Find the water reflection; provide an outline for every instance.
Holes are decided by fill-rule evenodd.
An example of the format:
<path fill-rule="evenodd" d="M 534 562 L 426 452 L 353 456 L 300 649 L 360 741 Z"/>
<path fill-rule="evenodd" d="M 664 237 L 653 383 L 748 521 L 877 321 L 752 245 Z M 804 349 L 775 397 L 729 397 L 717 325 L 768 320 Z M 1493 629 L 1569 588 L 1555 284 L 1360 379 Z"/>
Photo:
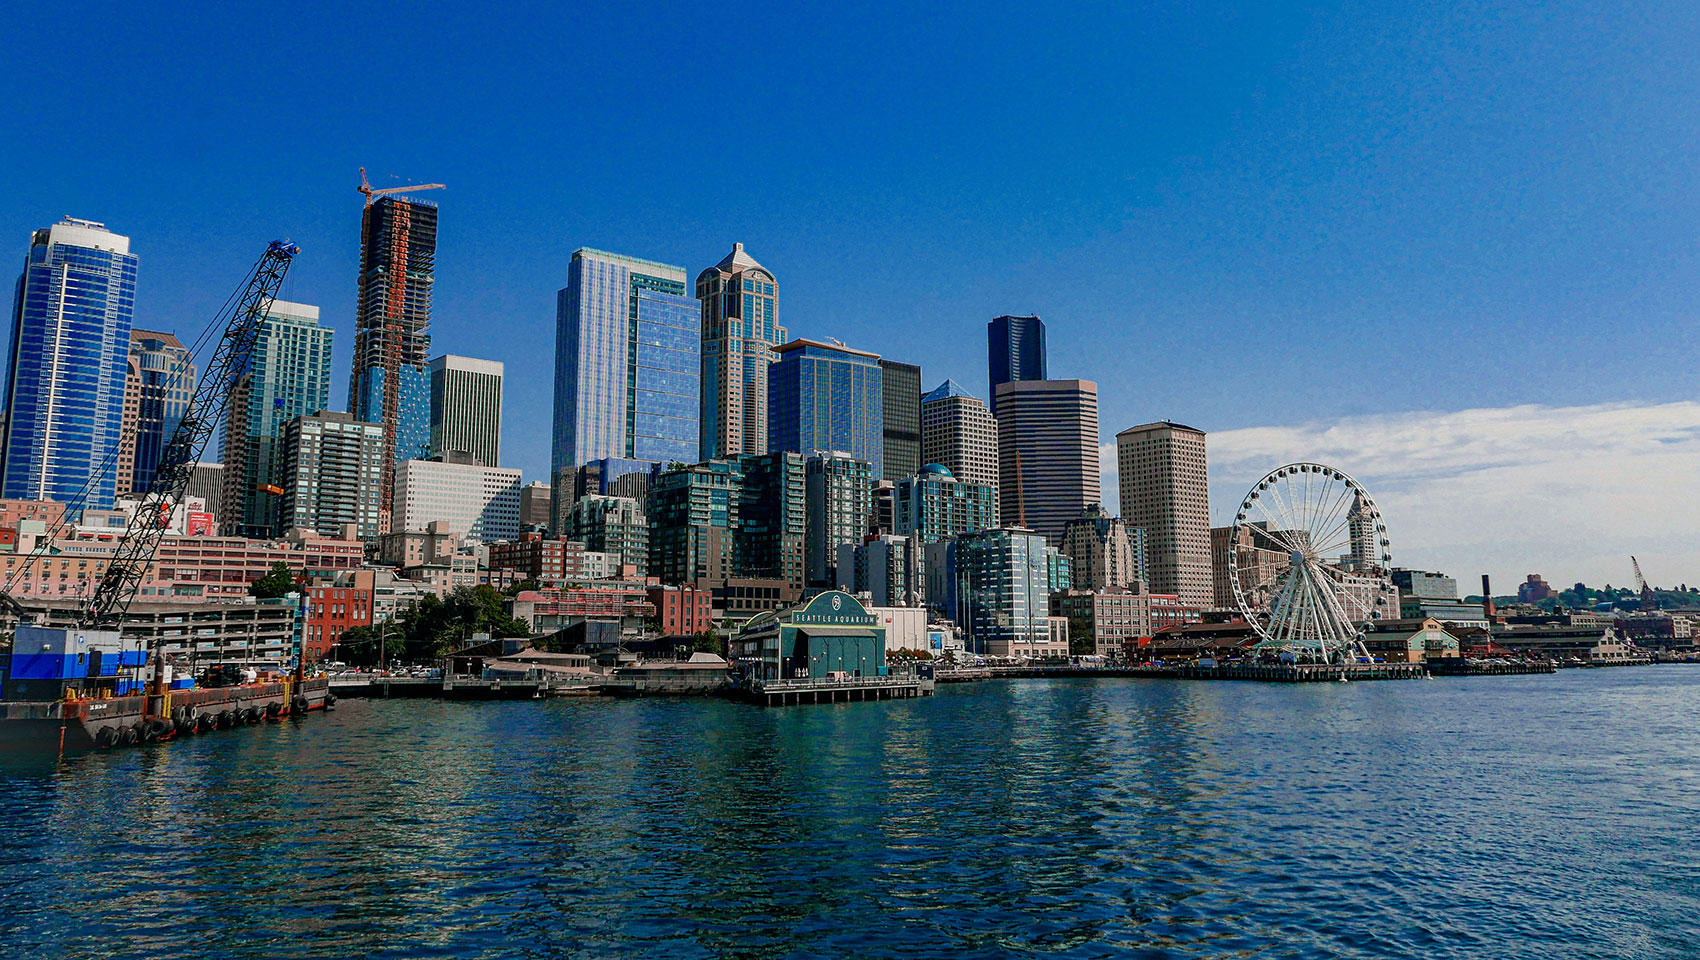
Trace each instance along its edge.
<path fill-rule="evenodd" d="M 929 700 L 765 710 L 690 700 L 576 701 L 484 705 L 346 701 L 333 715 L 64 762 L 7 760 L 0 768 L 4 955 L 245 957 L 646 955 L 1063 956 L 1683 956 L 1695 938 L 1700 870 L 1692 853 L 1700 738 L 1700 671 L 1663 668 L 1518 678 L 1287 687 L 1159 682 L 1000 682 L 946 688 Z"/>

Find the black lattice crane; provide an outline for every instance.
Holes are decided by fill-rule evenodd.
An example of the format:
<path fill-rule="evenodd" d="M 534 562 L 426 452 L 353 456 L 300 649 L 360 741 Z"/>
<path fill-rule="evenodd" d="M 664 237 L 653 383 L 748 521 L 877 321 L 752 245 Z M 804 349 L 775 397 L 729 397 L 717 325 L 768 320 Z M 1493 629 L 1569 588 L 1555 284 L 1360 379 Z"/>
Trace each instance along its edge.
<path fill-rule="evenodd" d="M 114 630 L 135 596 L 168 529 L 172 512 L 185 494 L 194 467 L 221 420 L 237 382 L 247 368 L 267 311 L 300 247 L 286 240 L 272 242 L 251 272 L 242 290 L 208 330 L 217 331 L 221 318 L 224 325 L 180 421 L 163 450 L 156 471 L 89 602 L 80 612 L 77 625 L 86 629 L 110 624 Z"/>

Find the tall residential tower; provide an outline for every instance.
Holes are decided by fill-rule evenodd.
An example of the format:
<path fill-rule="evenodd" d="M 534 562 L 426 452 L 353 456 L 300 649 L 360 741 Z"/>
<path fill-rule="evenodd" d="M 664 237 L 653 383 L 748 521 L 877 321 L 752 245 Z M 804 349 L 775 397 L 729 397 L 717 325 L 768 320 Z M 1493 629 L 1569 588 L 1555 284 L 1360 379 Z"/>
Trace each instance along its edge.
<path fill-rule="evenodd" d="M 430 343 L 429 329 L 439 209 L 433 203 L 395 196 L 383 196 L 364 209 L 353 362 L 348 407 L 355 420 L 383 426 L 386 443 L 381 470 L 381 503 L 391 503 L 396 461 L 426 456 L 429 443 L 430 396 L 426 366 Z"/>
<path fill-rule="evenodd" d="M 280 537 L 288 526 L 283 513 L 284 486 L 288 482 L 283 445 L 286 425 L 296 418 L 324 411 L 329 406 L 333 331 L 320 325 L 318 306 L 275 300 L 268 304 L 247 368 L 238 377 L 229 405 L 223 438 L 224 487 L 219 522 L 226 532 L 249 537 Z"/>
<path fill-rule="evenodd" d="M 66 217 L 62 222 L 34 232 L 24 267 L 16 285 L 5 388 L 6 428 L 0 455 L 0 498 L 76 502 L 91 508 L 111 508 L 115 490 L 115 472 L 101 469 L 121 434 L 138 259 L 129 249 L 129 238 L 109 232 L 103 224 Z"/>

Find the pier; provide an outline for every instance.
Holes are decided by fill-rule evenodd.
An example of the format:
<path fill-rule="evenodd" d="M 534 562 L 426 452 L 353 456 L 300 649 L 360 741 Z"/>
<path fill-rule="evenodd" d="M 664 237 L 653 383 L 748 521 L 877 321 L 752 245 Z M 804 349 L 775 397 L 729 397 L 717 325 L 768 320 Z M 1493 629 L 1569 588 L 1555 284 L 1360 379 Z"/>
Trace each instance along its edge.
<path fill-rule="evenodd" d="M 873 701 L 880 700 L 910 699 L 933 695 L 934 680 L 913 676 L 888 676 L 835 679 L 809 678 L 785 680 L 751 681 L 730 689 L 732 698 L 766 706 Z"/>
<path fill-rule="evenodd" d="M 1179 668 L 1178 675 L 1185 679 L 1251 681 L 1287 683 L 1422 679 L 1428 673 L 1422 664 L 1408 663 L 1295 664 L 1281 663 L 1229 663 L 1211 666 L 1189 665 Z"/>

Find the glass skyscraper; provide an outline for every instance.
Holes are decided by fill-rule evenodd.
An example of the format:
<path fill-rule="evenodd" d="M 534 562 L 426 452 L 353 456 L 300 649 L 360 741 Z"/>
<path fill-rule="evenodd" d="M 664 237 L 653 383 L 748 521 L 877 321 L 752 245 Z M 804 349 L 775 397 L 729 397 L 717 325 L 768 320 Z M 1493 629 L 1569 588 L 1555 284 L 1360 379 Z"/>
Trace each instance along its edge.
<path fill-rule="evenodd" d="M 428 368 L 430 379 L 430 459 L 461 452 L 472 454 L 484 467 L 500 466 L 500 451 L 504 365 L 500 362 L 445 354 L 431 361 Z"/>
<path fill-rule="evenodd" d="M 286 478 L 283 445 L 285 427 L 292 419 L 324 411 L 329 405 L 333 331 L 319 325 L 319 307 L 276 300 L 269 304 L 246 369 L 240 374 L 227 409 L 223 446 L 225 488 L 219 520 L 225 530 L 239 535 L 261 537 L 282 535 L 286 522 L 281 506 Z"/>
<path fill-rule="evenodd" d="M 552 473 L 608 457 L 662 462 L 696 462 L 699 444 L 699 411 L 701 307 L 686 291 L 685 273 L 680 267 L 583 248 L 572 255 L 567 286 L 558 292 Z"/>
<path fill-rule="evenodd" d="M 992 398 L 991 413 L 997 414 L 997 387 L 1003 383 L 1047 379 L 1047 359 L 1045 326 L 1037 315 L 1025 317 L 999 316 L 988 323 L 988 392 Z"/>
<path fill-rule="evenodd" d="M 922 468 L 921 368 L 916 365 L 881 358 L 883 411 L 883 479 L 896 481 L 913 475 Z"/>
<path fill-rule="evenodd" d="M 839 451 L 872 465 L 873 476 L 883 476 L 883 420 L 882 371 L 878 355 L 834 344 L 798 339 L 774 349 L 779 358 L 768 373 L 769 450 L 794 452 Z"/>
<path fill-rule="evenodd" d="M 129 250 L 129 238 L 109 232 L 101 223 L 67 217 L 61 223 L 35 231 L 24 268 L 16 284 L 6 379 L 6 425 L 0 467 L 0 497 L 82 503 L 83 507 L 111 508 L 116 485 L 115 462 L 122 426 L 138 260 Z"/>
<path fill-rule="evenodd" d="M 119 475 L 117 493 L 144 493 L 149 490 L 165 447 L 177 430 L 196 385 L 196 369 L 190 354 L 174 334 L 132 329 L 126 385 L 124 435 L 118 466 Z"/>

